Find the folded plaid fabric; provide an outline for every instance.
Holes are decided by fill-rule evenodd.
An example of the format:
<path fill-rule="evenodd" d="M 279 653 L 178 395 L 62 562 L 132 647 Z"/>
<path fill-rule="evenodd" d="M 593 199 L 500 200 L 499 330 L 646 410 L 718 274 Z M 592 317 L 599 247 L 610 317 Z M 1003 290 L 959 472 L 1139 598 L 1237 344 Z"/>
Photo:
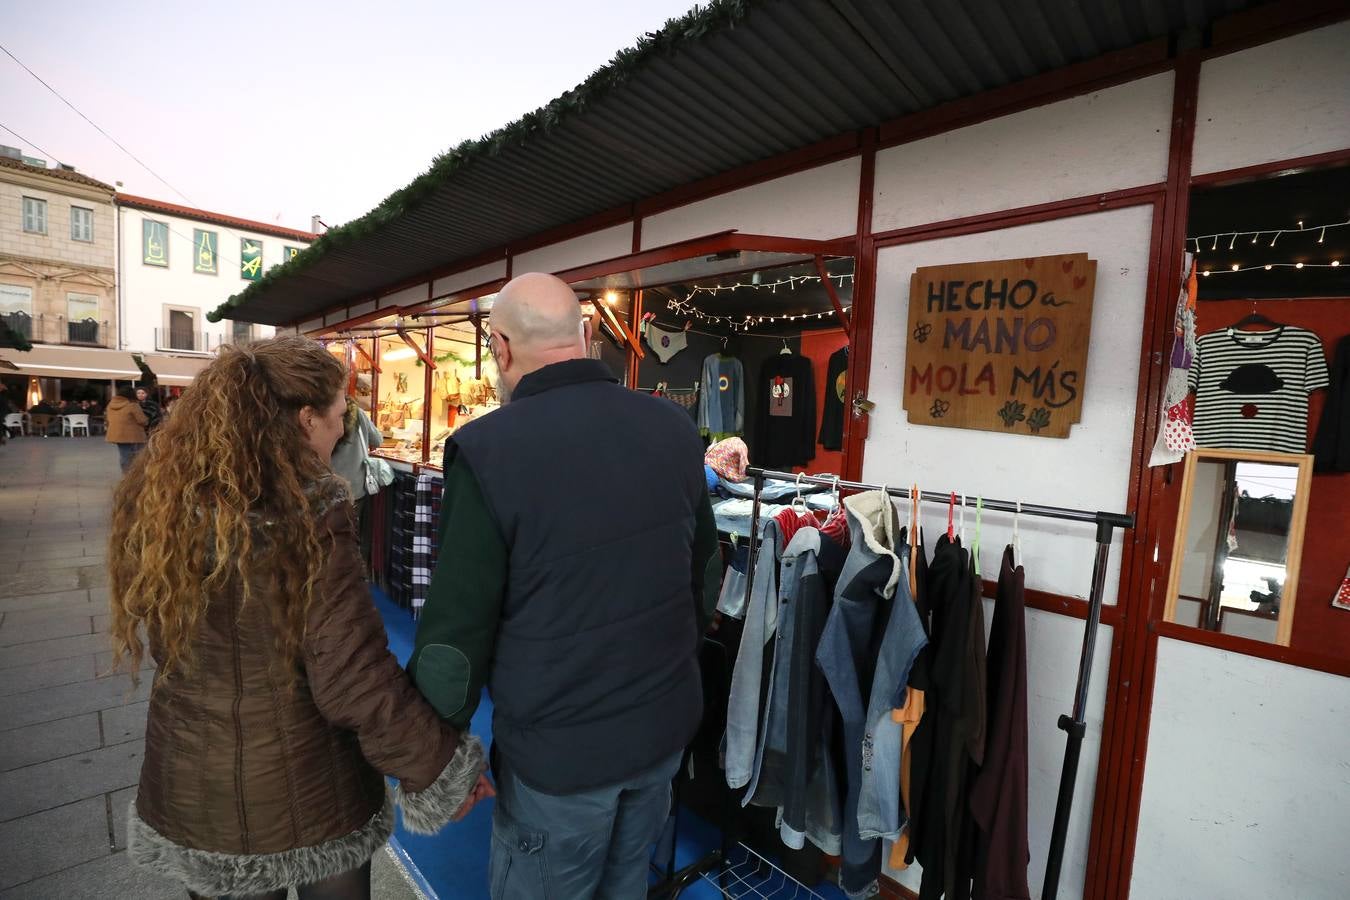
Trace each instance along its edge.
<path fill-rule="evenodd" d="M 415 488 L 414 519 L 411 576 L 412 589 L 411 599 L 414 616 L 419 615 L 427 597 L 431 576 L 435 563 L 435 546 L 434 542 L 435 526 L 442 484 L 441 479 L 428 473 L 423 473 L 418 476 Z"/>

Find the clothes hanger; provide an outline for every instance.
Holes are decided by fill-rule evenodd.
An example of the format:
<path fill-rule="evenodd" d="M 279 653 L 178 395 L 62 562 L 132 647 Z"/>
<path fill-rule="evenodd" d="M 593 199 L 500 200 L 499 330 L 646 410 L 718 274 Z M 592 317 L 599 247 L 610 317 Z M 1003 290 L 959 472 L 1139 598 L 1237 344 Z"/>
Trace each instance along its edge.
<path fill-rule="evenodd" d="M 1279 328 L 1284 327 L 1283 323 L 1276 322 L 1258 312 L 1257 313 L 1255 301 L 1252 302 L 1252 312 L 1248 315 L 1232 325 L 1231 328 L 1239 329 L 1255 325 L 1262 325 L 1271 328 Z"/>
<path fill-rule="evenodd" d="M 1012 562 L 1015 569 L 1021 562 L 1022 556 L 1021 551 L 1019 526 L 1021 511 L 1021 503 L 1019 499 L 1016 503 L 1016 509 L 1013 521 L 1013 537 L 1012 541 L 1013 557 Z"/>
<path fill-rule="evenodd" d="M 788 343 L 785 337 L 783 340 L 783 346 L 778 355 L 792 355 L 792 351 L 788 344 Z"/>
<path fill-rule="evenodd" d="M 960 541 L 963 546 L 966 544 L 966 510 L 967 496 L 962 492 L 960 503 L 960 511 L 959 534 Z"/>
<path fill-rule="evenodd" d="M 980 543 L 982 520 L 982 496 L 978 496 L 977 500 L 975 518 L 975 526 L 974 537 L 971 550 L 974 566 L 974 572 L 977 577 L 981 577 L 980 556 Z"/>
<path fill-rule="evenodd" d="M 954 520 L 954 510 L 956 502 L 956 494 L 953 490 L 950 495 L 948 514 L 947 535 L 949 541 L 955 541 Z"/>
<path fill-rule="evenodd" d="M 796 495 L 791 504 L 792 511 L 800 516 L 808 515 L 810 511 L 808 506 L 801 493 L 803 473 L 798 472 L 796 479 Z"/>

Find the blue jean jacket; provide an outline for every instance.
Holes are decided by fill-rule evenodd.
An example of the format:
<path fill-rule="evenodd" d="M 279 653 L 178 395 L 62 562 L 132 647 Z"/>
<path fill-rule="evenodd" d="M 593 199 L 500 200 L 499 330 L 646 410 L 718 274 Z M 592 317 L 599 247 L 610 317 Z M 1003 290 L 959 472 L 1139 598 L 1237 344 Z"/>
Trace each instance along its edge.
<path fill-rule="evenodd" d="M 764 662 L 766 653 L 774 654 L 773 644 L 778 622 L 778 560 L 782 550 L 780 532 L 776 522 L 770 519 L 765 525 L 755 564 L 752 592 L 745 610 L 745 621 L 728 699 L 727 729 L 725 737 L 724 766 L 728 786 L 735 789 L 751 783 L 756 765 L 761 719 L 761 705 L 764 698 Z"/>
<path fill-rule="evenodd" d="M 899 529 L 893 505 L 883 492 L 871 492 L 846 499 L 852 547 L 839 578 L 833 606 L 816 656 L 839 710 L 844 729 L 846 795 L 844 803 L 840 886 L 851 899 L 872 896 L 881 867 L 881 835 L 899 831 L 900 792 L 899 785 L 900 752 L 899 725 L 892 734 L 889 712 L 902 698 L 910 666 L 927 639 L 907 590 L 906 548 L 898 542 Z"/>

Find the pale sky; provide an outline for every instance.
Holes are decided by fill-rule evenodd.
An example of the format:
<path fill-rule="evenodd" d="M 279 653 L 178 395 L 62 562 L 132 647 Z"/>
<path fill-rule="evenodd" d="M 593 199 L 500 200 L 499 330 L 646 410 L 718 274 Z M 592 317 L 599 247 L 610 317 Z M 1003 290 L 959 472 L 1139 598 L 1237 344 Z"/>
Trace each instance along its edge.
<path fill-rule="evenodd" d="M 314 213 L 332 227 L 362 214 L 428 167 L 433 157 L 464 139 L 482 136 L 574 87 L 621 49 L 691 8 L 694 0 L 497 0 L 493 2 L 410 0 L 234 0 L 222 3 L 68 0 L 21 3 L 0 1 L 0 43 L 177 190 L 166 186 L 115 146 L 9 58 L 0 53 L 0 124 L 24 136 L 25 142 L 0 127 L 0 144 L 20 146 L 28 155 L 67 163 L 126 192 L 306 230 Z"/>

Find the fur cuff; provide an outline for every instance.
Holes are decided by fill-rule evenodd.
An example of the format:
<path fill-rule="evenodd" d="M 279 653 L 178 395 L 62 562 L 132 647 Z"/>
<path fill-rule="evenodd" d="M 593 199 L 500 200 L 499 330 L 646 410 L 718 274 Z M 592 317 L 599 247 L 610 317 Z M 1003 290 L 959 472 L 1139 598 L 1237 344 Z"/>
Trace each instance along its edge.
<path fill-rule="evenodd" d="M 486 765 L 483 747 L 479 737 L 464 735 L 450 761 L 431 785 L 421 792 L 406 792 L 400 785 L 395 788 L 396 803 L 402 809 L 404 827 L 413 834 L 432 835 L 442 829 L 461 808 L 470 795 Z"/>
<path fill-rule="evenodd" d="M 177 881 L 196 894 L 208 897 L 263 894 L 287 887 L 315 883 L 362 866 L 386 843 L 393 829 L 393 809 L 387 794 L 382 808 L 358 830 L 318 845 L 266 854 L 233 854 L 194 849 L 176 843 L 158 832 L 140 817 L 133 801 L 129 809 L 128 830 L 128 856 L 136 865 Z"/>

